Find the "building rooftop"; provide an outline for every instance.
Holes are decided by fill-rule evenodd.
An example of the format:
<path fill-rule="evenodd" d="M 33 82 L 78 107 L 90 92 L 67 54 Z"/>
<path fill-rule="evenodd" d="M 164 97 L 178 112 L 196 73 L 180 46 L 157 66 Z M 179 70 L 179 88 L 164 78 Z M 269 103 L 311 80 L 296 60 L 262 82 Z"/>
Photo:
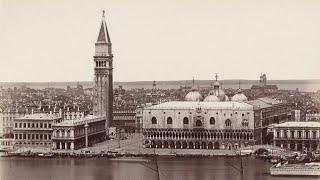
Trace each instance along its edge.
<path fill-rule="evenodd" d="M 57 114 L 41 113 L 36 113 L 32 114 L 26 114 L 26 115 L 22 117 L 16 118 L 18 120 L 23 120 L 27 119 L 36 120 L 49 120 L 60 119 L 61 117 Z"/>
<path fill-rule="evenodd" d="M 203 101 L 199 102 L 189 101 L 170 101 L 172 102 L 167 102 L 156 105 L 146 108 L 144 108 L 148 110 L 159 109 L 193 109 L 197 108 L 210 109 L 236 109 L 249 110 L 253 110 L 253 106 L 249 104 L 242 102 L 225 101 L 219 102 L 209 102 Z"/>
<path fill-rule="evenodd" d="M 60 123 L 55 124 L 52 126 L 74 126 L 83 125 L 87 123 L 89 124 L 90 123 L 99 121 L 107 119 L 105 117 L 90 115 L 85 116 L 84 118 L 68 120 L 65 120 Z"/>
<path fill-rule="evenodd" d="M 259 98 L 254 100 L 248 101 L 246 102 L 249 104 L 253 105 L 255 109 L 261 109 L 266 108 L 274 106 L 272 105 L 280 104 L 280 102 L 274 99 L 267 97 L 263 97 L 265 98 Z"/>
<path fill-rule="evenodd" d="M 286 122 L 279 124 L 274 125 L 274 127 L 292 127 L 292 128 L 296 127 L 300 128 L 298 127 L 307 127 L 307 128 L 311 127 L 320 128 L 320 122 L 316 122 L 306 121 L 303 122 L 299 121 L 292 121 L 290 122 Z"/>

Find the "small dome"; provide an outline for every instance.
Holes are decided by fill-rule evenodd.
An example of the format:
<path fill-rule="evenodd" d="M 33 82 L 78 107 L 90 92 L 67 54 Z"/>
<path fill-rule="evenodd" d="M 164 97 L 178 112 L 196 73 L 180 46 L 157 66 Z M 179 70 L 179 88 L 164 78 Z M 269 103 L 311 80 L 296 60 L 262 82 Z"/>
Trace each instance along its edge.
<path fill-rule="evenodd" d="M 209 102 L 216 102 L 220 101 L 218 97 L 214 95 L 208 95 L 204 100 L 204 101 Z"/>
<path fill-rule="evenodd" d="M 196 90 L 192 90 L 192 91 L 188 93 L 185 97 L 185 100 L 188 101 L 201 101 L 202 97 L 201 94 L 197 91 Z"/>
<path fill-rule="evenodd" d="M 240 102 L 245 101 L 247 101 L 248 100 L 246 96 L 242 93 L 238 93 L 234 95 L 231 100 L 234 101 Z"/>
<path fill-rule="evenodd" d="M 214 86 L 220 86 L 220 83 L 217 81 L 215 81 L 213 85 Z"/>

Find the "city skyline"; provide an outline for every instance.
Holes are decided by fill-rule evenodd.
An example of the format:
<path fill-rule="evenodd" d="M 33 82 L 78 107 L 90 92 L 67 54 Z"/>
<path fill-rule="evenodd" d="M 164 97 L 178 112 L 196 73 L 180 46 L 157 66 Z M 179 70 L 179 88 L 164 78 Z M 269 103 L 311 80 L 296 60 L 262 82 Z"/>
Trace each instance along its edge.
<path fill-rule="evenodd" d="M 74 6 L 75 2 L 68 2 L 32 1 L 26 2 L 1 0 L 1 36 L 0 48 L 4 50 L 0 55 L 1 63 L 0 82 L 45 82 L 92 81 L 93 77 L 92 73 L 94 49 L 93 44 L 96 40 L 97 34 L 96 29 L 100 26 L 102 9 L 106 9 L 106 18 L 114 49 L 114 81 L 118 82 L 139 81 L 164 81 L 196 79 L 212 80 L 216 72 L 220 75 L 219 79 L 242 79 L 253 80 L 258 79 L 261 72 L 267 73 L 268 79 L 274 80 L 287 79 L 319 79 L 320 75 L 317 69 L 320 45 L 319 29 L 320 25 L 317 21 L 320 17 L 320 3 L 315 1 L 304 2 L 298 1 L 270 1 L 262 3 L 256 3 L 252 1 L 245 1 L 241 3 L 233 1 L 223 2 L 214 1 L 198 3 L 194 1 L 180 2 L 153 2 L 139 1 L 134 3 L 121 1 L 97 1 L 93 4 L 86 2 L 81 3 Z"/>

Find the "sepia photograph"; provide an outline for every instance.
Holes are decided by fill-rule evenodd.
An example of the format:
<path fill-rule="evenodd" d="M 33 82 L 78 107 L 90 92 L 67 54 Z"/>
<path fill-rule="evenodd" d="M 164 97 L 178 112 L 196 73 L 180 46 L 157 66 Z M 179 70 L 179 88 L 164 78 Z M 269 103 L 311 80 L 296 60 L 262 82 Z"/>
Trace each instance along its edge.
<path fill-rule="evenodd" d="M 320 1 L 314 0 L 118 0 L 0 0 L 0 180 L 320 180 Z"/>

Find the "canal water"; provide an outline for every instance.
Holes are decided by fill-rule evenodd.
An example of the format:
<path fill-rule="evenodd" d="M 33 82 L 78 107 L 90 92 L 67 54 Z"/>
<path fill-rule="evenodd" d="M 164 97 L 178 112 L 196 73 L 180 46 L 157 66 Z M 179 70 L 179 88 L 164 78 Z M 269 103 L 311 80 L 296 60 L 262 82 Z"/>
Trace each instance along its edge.
<path fill-rule="evenodd" d="M 103 158 L 81 159 L 57 158 L 48 159 L 32 158 L 1 157 L 0 160 L 0 179 L 3 180 L 86 180 L 157 180 L 157 175 L 155 169 L 155 163 L 151 162 L 145 163 L 111 161 Z M 158 162 L 160 173 L 160 179 L 165 180 L 240 180 L 241 176 L 237 168 L 240 168 L 240 159 L 235 157 L 233 158 L 229 157 L 183 158 L 171 158 L 159 157 Z M 244 176 L 244 180 L 299 180 L 297 179 L 315 180 L 320 178 L 300 177 L 274 177 L 269 175 L 269 168 L 272 164 L 256 159 L 247 157 L 243 158 Z"/>

